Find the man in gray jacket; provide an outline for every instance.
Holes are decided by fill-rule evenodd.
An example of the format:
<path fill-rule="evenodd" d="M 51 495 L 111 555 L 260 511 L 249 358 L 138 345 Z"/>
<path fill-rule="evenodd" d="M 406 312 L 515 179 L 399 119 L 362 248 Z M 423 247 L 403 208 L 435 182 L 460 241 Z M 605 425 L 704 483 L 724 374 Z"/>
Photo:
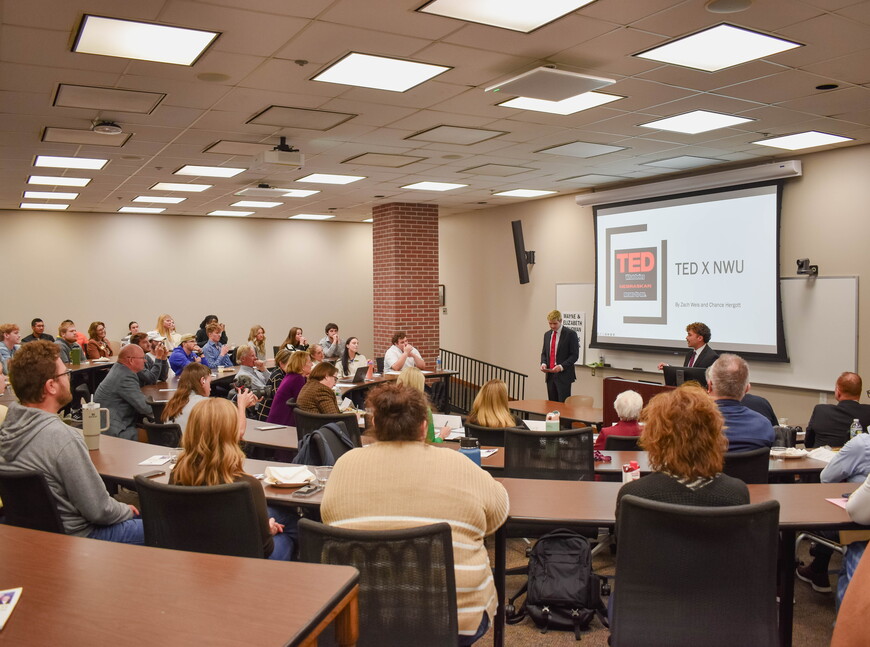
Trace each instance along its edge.
<path fill-rule="evenodd" d="M 120 350 L 117 361 L 97 389 L 94 396 L 95 401 L 110 411 L 110 425 L 105 434 L 136 441 L 138 434 L 136 424 L 141 415 L 149 415 L 153 412 L 151 404 L 141 391 L 137 374 L 145 368 L 145 353 L 138 344 L 129 344 Z"/>
<path fill-rule="evenodd" d="M 0 471 L 15 471 L 35 470 L 44 474 L 58 509 L 66 534 L 139 545 L 143 543 L 142 523 L 134 506 L 124 504 L 110 497 L 89 456 L 83 437 L 79 431 L 64 424 L 57 415 L 58 410 L 71 401 L 70 374 L 59 357 L 56 344 L 41 340 L 25 344 L 10 362 L 10 378 L 20 403 L 12 403 L 0 431 Z"/>

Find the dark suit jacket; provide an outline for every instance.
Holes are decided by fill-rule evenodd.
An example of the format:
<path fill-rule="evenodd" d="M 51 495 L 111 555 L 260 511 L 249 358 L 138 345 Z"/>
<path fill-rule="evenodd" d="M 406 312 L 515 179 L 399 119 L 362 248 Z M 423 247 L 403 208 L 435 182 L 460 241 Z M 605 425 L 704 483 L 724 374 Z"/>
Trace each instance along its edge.
<path fill-rule="evenodd" d="M 708 345 L 706 345 L 698 357 L 698 358 L 693 367 L 696 368 L 707 368 L 713 364 L 720 355 Z M 684 360 L 684 367 L 688 367 L 690 359 L 694 353 L 694 349 L 687 354 Z"/>
<path fill-rule="evenodd" d="M 865 405 L 853 400 L 842 400 L 835 405 L 829 404 L 820 404 L 815 406 L 806 430 L 805 443 L 807 447 L 816 447 L 826 445 L 833 447 L 842 447 L 849 439 L 849 428 L 853 419 L 858 418 L 866 432 L 870 423 L 870 405 Z"/>
<path fill-rule="evenodd" d="M 770 421 L 773 426 L 777 426 L 779 423 L 771 404 L 764 398 L 747 392 L 743 397 L 741 401 L 744 406 L 762 415 Z"/>
<path fill-rule="evenodd" d="M 556 363 L 562 366 L 563 370 L 559 373 L 548 373 L 546 379 L 552 379 L 563 382 L 573 383 L 576 379 L 575 364 L 579 357 L 579 340 L 576 332 L 563 326 L 556 350 Z M 553 330 L 545 332 L 541 356 L 541 363 L 549 367 L 549 355 L 551 339 Z"/>

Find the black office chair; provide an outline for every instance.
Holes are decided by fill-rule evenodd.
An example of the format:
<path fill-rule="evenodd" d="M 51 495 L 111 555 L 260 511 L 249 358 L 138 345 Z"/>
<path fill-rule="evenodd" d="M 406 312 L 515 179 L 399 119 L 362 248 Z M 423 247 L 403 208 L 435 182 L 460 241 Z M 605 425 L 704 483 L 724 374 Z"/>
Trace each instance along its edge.
<path fill-rule="evenodd" d="M 40 471 L 0 471 L 0 497 L 3 503 L 2 509 L 5 516 L 5 522 L 9 525 L 61 534 L 65 533 L 56 504 L 45 477 Z"/>
<path fill-rule="evenodd" d="M 135 481 L 140 500 L 144 532 L 145 545 L 187 551 L 246 557 L 264 557 L 263 542 L 250 484 L 245 481 L 215 486 L 182 486 L 161 484 L 137 474 Z"/>
<path fill-rule="evenodd" d="M 464 425 L 466 437 L 473 437 L 478 439 L 481 446 L 505 447 L 505 432 L 506 428 L 492 428 L 480 426 L 466 421 Z"/>
<path fill-rule="evenodd" d="M 640 449 L 638 444 L 639 436 L 622 436 L 610 435 L 605 438 L 605 450 L 624 451 L 636 451 Z"/>
<path fill-rule="evenodd" d="M 566 429 L 555 432 L 534 431 L 520 428 L 505 428 L 504 476 L 511 478 L 526 478 L 560 480 L 594 480 L 594 457 L 592 429 L 587 427 L 575 429 Z"/>
<path fill-rule="evenodd" d="M 745 452 L 726 452 L 724 456 L 724 463 L 723 472 L 728 475 L 740 479 L 748 484 L 769 483 L 769 459 L 770 449 L 765 447 Z"/>
<path fill-rule="evenodd" d="M 179 447 L 181 442 L 182 432 L 180 425 L 173 423 L 156 423 L 145 419 L 141 424 L 147 433 L 148 443 L 172 448 Z"/>
<path fill-rule="evenodd" d="M 355 413 L 352 412 L 343 414 L 323 414 L 306 411 L 296 407 L 294 411 L 298 439 L 300 440 L 313 431 L 322 427 L 328 423 L 333 422 L 338 422 L 344 425 L 347 436 L 353 441 L 356 447 L 361 446 L 361 441 L 358 421 Z"/>
<path fill-rule="evenodd" d="M 279 351 L 282 347 L 280 346 L 275 345 L 274 347 L 273 345 L 273 358 L 277 355 Z"/>
<path fill-rule="evenodd" d="M 446 522 L 398 530 L 368 531 L 332 527 L 301 518 L 298 526 L 301 561 L 328 564 L 350 565 L 359 569 L 359 647 L 382 647 L 386 645 L 414 645 L 418 647 L 457 645 L 458 625 L 453 551 L 450 527 Z"/>
<path fill-rule="evenodd" d="M 324 427 L 312 432 L 311 439 L 313 443 L 313 448 L 312 457 L 313 465 L 334 465 L 338 458 L 352 449 L 335 434 L 329 427 Z"/>
<path fill-rule="evenodd" d="M 82 398 L 86 402 L 90 402 L 91 394 L 90 390 L 87 384 L 83 383 L 78 385 L 77 385 L 73 391 L 73 398 L 70 406 L 74 409 L 80 409 Z"/>
<path fill-rule="evenodd" d="M 776 578 L 779 502 L 772 501 L 751 505 L 720 507 L 683 506 L 653 501 L 628 495 L 621 498 L 617 521 L 619 553 L 612 607 L 611 635 L 613 647 L 643 645 L 647 647 L 716 646 L 752 645 L 756 647 L 773 647 L 778 644 L 777 625 Z"/>

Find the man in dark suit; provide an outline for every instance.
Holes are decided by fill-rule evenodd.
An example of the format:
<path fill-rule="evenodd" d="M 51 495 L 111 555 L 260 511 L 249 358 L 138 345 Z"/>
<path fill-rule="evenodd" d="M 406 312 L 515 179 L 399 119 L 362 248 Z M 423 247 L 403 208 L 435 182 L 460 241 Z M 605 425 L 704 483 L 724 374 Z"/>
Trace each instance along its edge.
<path fill-rule="evenodd" d="M 863 387 L 861 378 L 857 373 L 843 372 L 837 380 L 834 393 L 837 404 L 820 404 L 815 406 L 806 430 L 805 444 L 808 448 L 828 445 L 832 447 L 841 447 L 849 441 L 849 428 L 853 420 L 857 418 L 866 432 L 870 423 L 870 405 L 863 405 L 858 402 Z"/>
<path fill-rule="evenodd" d="M 576 380 L 575 364 L 579 358 L 579 340 L 576 332 L 562 325 L 562 314 L 557 310 L 552 310 L 547 317 L 550 329 L 544 336 L 541 358 L 541 371 L 545 373 L 548 395 L 548 399 L 552 401 L 563 402 L 570 396 L 572 383 Z"/>
<path fill-rule="evenodd" d="M 706 324 L 699 322 L 695 322 L 687 325 L 686 329 L 687 333 L 686 340 L 688 347 L 693 349 L 685 356 L 683 367 L 707 368 L 713 364 L 720 355 L 707 345 L 711 337 L 711 330 Z M 660 363 L 657 369 L 662 370 L 666 363 Z"/>

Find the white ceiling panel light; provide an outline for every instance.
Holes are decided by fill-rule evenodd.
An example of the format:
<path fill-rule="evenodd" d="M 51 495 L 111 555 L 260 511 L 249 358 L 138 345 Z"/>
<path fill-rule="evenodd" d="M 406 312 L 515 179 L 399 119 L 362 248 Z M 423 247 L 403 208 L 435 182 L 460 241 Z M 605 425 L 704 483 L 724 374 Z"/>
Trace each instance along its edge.
<path fill-rule="evenodd" d="M 566 70 L 557 69 L 551 66 L 542 66 L 485 88 L 485 92 L 499 92 L 503 94 L 552 101 L 561 101 L 584 93 L 602 88 L 615 83 L 615 79 L 587 75 Z"/>
<path fill-rule="evenodd" d="M 28 178 L 28 184 L 45 185 L 62 186 L 85 187 L 90 183 L 91 178 L 83 178 L 59 176 L 41 176 L 33 175 Z"/>
<path fill-rule="evenodd" d="M 625 97 L 592 91 L 559 101 L 551 101 L 522 97 L 518 97 L 496 105 L 503 107 L 536 111 L 564 115 L 568 115 L 612 102 Z"/>
<path fill-rule="evenodd" d="M 281 195 L 283 197 L 304 198 L 318 193 L 321 191 L 313 190 L 289 189 Z"/>
<path fill-rule="evenodd" d="M 152 214 L 158 214 L 163 212 L 167 209 L 163 208 L 153 207 L 136 207 L 127 206 L 117 209 L 121 213 L 129 213 Z"/>
<path fill-rule="evenodd" d="M 38 167 L 76 169 L 100 170 L 108 163 L 108 159 L 87 158 L 65 157 L 38 155 L 35 160 L 33 166 Z"/>
<path fill-rule="evenodd" d="M 710 72 L 717 71 L 802 46 L 800 43 L 777 38 L 758 32 L 724 23 L 675 40 L 634 55 L 638 57 Z"/>
<path fill-rule="evenodd" d="M 347 184 L 361 180 L 366 179 L 365 176 L 357 176 L 333 174 L 314 173 L 295 180 L 299 182 L 329 184 L 342 185 Z"/>
<path fill-rule="evenodd" d="M 73 200 L 77 198 L 79 194 L 72 192 L 54 192 L 32 191 L 25 191 L 23 197 L 26 199 L 40 199 L 69 200 Z"/>
<path fill-rule="evenodd" d="M 523 189 L 516 189 L 494 193 L 493 196 L 529 198 L 540 197 L 546 195 L 551 195 L 557 193 L 556 191 Z"/>
<path fill-rule="evenodd" d="M 280 206 L 284 204 L 283 202 L 257 201 L 249 200 L 242 200 L 229 205 L 233 207 L 256 208 L 272 208 Z"/>
<path fill-rule="evenodd" d="M 800 133 L 751 142 L 754 144 L 790 150 L 795 150 L 815 147 L 850 141 L 855 141 L 851 138 L 815 131 L 809 131 Z"/>
<path fill-rule="evenodd" d="M 450 183 L 430 181 L 423 181 L 403 186 L 400 188 L 425 191 L 447 191 L 469 186 L 465 184 Z"/>
<path fill-rule="evenodd" d="M 322 214 L 312 214 L 303 213 L 288 217 L 289 219 L 310 220 L 326 220 L 334 218 L 334 215 Z"/>
<path fill-rule="evenodd" d="M 138 196 L 133 199 L 133 202 L 149 203 L 172 204 L 178 204 L 186 200 L 188 198 L 178 197 L 152 196 Z"/>
<path fill-rule="evenodd" d="M 213 166 L 185 165 L 173 173 L 176 175 L 204 177 L 231 178 L 247 170 L 244 168 L 240 168 Z"/>
<path fill-rule="evenodd" d="M 23 209 L 46 210 L 66 210 L 69 206 L 68 204 L 50 203 L 20 203 L 19 208 Z"/>
<path fill-rule="evenodd" d="M 751 119 L 703 110 L 696 110 L 690 112 L 642 124 L 641 127 L 690 134 L 696 134 L 752 121 Z"/>
<path fill-rule="evenodd" d="M 473 2 L 466 0 L 434 0 L 421 7 L 416 11 L 527 33 L 595 1 L 593 0 L 549 0 L 545 2 L 528 2 L 528 0 L 477 0 Z"/>
<path fill-rule="evenodd" d="M 254 214 L 256 212 L 250 211 L 241 211 L 219 210 L 214 211 L 210 212 L 206 215 L 213 216 L 240 217 L 244 217 L 249 216 Z"/>
<path fill-rule="evenodd" d="M 202 184 L 170 183 L 168 182 L 159 182 L 150 187 L 150 190 L 176 192 L 202 192 L 212 187 L 214 185 Z"/>
<path fill-rule="evenodd" d="M 312 78 L 311 80 L 399 92 L 404 92 L 447 71 L 450 67 L 358 53 L 353 52 L 347 55 L 325 70 Z"/>
<path fill-rule="evenodd" d="M 84 15 L 72 52 L 118 57 L 189 66 L 193 65 L 218 36 L 218 32 L 199 30 L 89 15 Z"/>

